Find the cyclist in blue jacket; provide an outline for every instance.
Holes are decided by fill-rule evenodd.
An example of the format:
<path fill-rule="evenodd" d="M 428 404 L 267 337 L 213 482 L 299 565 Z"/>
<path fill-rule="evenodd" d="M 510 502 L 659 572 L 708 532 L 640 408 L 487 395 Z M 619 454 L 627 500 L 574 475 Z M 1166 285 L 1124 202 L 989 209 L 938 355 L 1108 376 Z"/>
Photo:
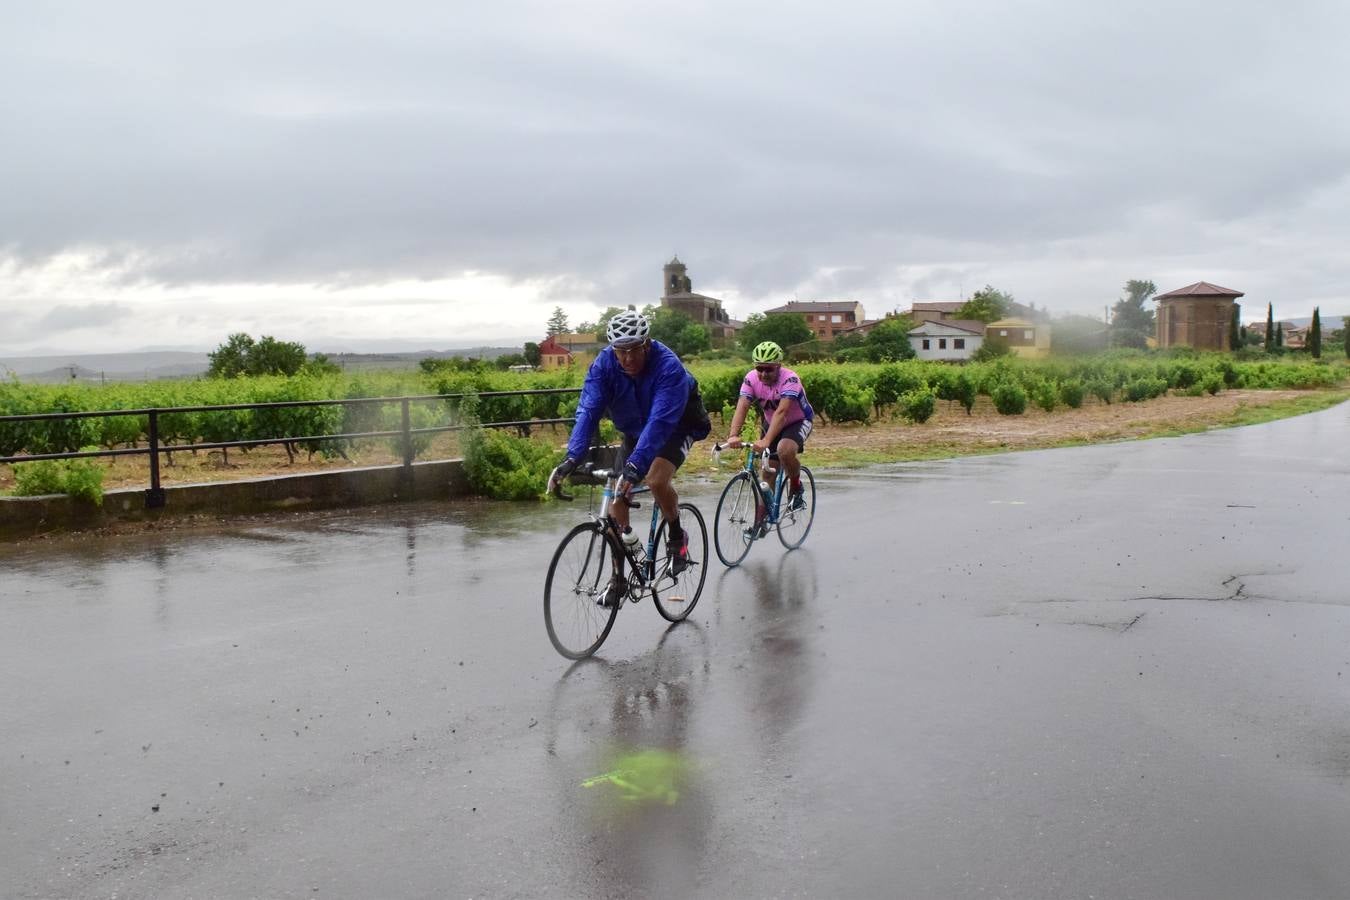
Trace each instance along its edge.
<path fill-rule="evenodd" d="M 678 573 L 688 565 L 687 539 L 680 524 L 677 492 L 672 483 L 673 476 L 684 460 L 693 442 L 708 436 L 712 426 L 699 392 L 697 382 L 672 350 L 650 337 L 650 322 L 631 307 L 612 317 L 605 330 L 609 344 L 592 363 L 585 378 L 565 460 L 549 475 L 549 491 L 575 469 L 588 450 L 601 416 L 607 413 L 623 436 L 620 495 L 625 497 L 630 488 L 645 479 L 668 524 L 668 543 L 672 571 Z M 628 527 L 629 513 L 627 503 L 614 503 L 610 510 L 621 528 Z"/>

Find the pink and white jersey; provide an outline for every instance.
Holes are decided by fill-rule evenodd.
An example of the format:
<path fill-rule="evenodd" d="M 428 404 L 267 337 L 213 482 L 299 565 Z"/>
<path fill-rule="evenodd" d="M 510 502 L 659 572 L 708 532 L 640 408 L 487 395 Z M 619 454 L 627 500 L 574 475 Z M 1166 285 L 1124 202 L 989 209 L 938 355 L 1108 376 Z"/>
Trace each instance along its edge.
<path fill-rule="evenodd" d="M 785 367 L 780 367 L 778 378 L 771 384 L 764 383 L 753 368 L 745 377 L 740 388 L 739 395 L 748 399 L 759 408 L 766 424 L 778 408 L 781 402 L 791 403 L 784 425 L 790 425 L 802 420 L 813 420 L 814 414 L 801 381 L 795 372 Z"/>

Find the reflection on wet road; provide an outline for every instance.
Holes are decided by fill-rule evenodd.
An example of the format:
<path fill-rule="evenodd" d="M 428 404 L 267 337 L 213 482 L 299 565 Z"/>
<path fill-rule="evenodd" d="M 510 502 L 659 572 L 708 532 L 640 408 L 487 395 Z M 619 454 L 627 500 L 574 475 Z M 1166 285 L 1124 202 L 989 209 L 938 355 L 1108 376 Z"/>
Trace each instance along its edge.
<path fill-rule="evenodd" d="M 599 658 L 570 665 L 551 650 L 540 614 L 543 573 L 557 540 L 581 512 L 565 505 L 453 503 L 298 516 L 207 530 L 0 547 L 0 668 L 8 693 L 0 712 L 0 863 L 14 896 L 503 896 L 1336 897 L 1349 895 L 1350 726 L 1346 535 L 1350 533 L 1350 406 L 1294 420 L 1173 440 L 888 467 L 821 477 L 817 524 L 799 552 L 760 541 L 739 569 L 713 568 L 691 621 L 671 627 L 644 603 L 624 607 Z M 711 512 L 719 484 L 687 484 L 683 492 Z"/>

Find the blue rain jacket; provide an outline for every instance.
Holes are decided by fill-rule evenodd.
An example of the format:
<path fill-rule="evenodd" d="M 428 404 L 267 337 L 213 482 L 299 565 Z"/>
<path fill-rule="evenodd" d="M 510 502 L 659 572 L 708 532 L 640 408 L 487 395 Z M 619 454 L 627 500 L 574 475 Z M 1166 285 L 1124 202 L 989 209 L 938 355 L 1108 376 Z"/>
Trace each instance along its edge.
<path fill-rule="evenodd" d="M 636 376 L 631 377 L 624 373 L 612 348 L 606 347 L 591 364 L 583 385 L 567 455 L 574 460 L 583 460 L 602 415 L 607 414 L 621 433 L 630 438 L 636 435 L 636 445 L 628 459 L 644 477 L 660 449 L 675 435 L 688 402 L 696 389 L 697 382 L 673 351 L 658 341 L 652 340 L 643 370 Z"/>

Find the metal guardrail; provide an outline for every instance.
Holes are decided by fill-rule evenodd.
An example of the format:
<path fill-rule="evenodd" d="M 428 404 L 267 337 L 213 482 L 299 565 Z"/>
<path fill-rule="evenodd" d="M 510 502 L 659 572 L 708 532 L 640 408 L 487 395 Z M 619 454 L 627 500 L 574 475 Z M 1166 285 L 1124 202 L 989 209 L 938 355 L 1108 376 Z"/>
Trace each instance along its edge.
<path fill-rule="evenodd" d="M 150 464 L 150 486 L 145 492 L 145 508 L 159 508 L 165 505 L 166 495 L 161 485 L 159 459 L 161 453 L 314 442 L 376 438 L 401 437 L 402 466 L 409 477 L 415 456 L 413 435 L 456 432 L 476 427 L 501 428 L 574 423 L 573 417 L 462 424 L 411 428 L 411 403 L 459 400 L 472 396 L 480 398 L 553 394 L 580 394 L 580 388 L 548 388 L 509 391 L 392 397 L 277 402 L 204 406 L 167 407 L 0 416 L 0 425 L 16 422 L 50 421 L 127 416 L 147 416 L 147 447 L 64 452 L 0 457 L 0 465 L 52 460 L 148 455 Z M 280 436 L 272 438 L 178 444 L 163 444 L 159 437 L 159 416 L 170 414 L 329 406 L 385 405 L 400 403 L 401 428 L 391 430 L 315 435 Z"/>

